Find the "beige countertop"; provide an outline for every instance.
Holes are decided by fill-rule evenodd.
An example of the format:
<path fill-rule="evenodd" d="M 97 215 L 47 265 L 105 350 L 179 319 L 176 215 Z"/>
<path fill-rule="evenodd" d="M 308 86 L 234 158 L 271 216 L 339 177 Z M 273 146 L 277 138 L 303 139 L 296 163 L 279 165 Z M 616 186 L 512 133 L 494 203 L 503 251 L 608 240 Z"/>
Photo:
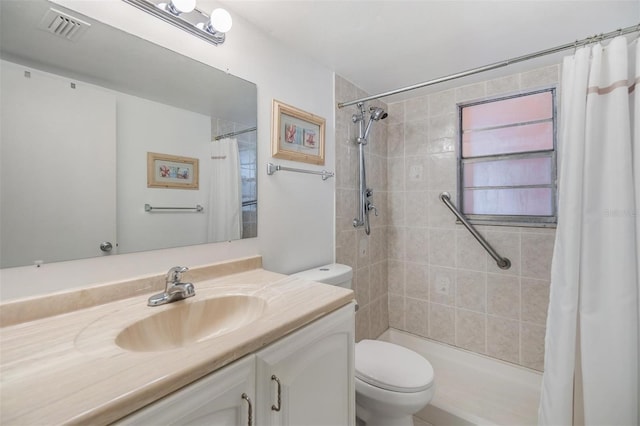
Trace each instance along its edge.
<path fill-rule="evenodd" d="M 99 304 L 33 320 L 17 322 L 15 311 L 32 311 L 46 305 L 46 297 L 7 305 L 6 314 L 13 310 L 13 321 L 3 321 L 4 327 L 0 329 L 0 421 L 3 425 L 68 424 L 108 424 L 246 355 L 256 351 L 281 337 L 350 302 L 354 296 L 351 290 L 298 279 L 256 268 L 256 262 L 245 262 L 244 267 L 226 268 L 230 275 L 208 274 L 215 277 L 197 280 L 192 277 L 206 277 L 206 273 L 194 272 L 190 278 L 196 287 L 196 297 L 153 308 L 146 305 L 148 296 L 157 290 L 157 277 L 151 277 L 155 284 L 144 286 L 149 292 L 111 302 Z M 115 337 L 127 326 L 153 314 L 184 304 L 226 295 L 248 295 L 262 298 L 267 304 L 258 320 L 235 331 L 175 349 L 155 352 L 130 352 L 115 345 Z M 86 300 L 88 289 L 66 297 Z M 255 268 L 242 272 L 236 271 L 248 267 Z"/>

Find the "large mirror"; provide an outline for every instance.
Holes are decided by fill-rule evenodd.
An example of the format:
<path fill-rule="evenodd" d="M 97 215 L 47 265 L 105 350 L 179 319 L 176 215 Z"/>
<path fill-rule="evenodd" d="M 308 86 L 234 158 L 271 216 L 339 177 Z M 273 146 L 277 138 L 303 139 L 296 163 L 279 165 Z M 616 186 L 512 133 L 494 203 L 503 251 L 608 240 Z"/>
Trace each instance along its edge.
<path fill-rule="evenodd" d="M 0 261 L 3 268 L 246 238 L 257 236 L 256 126 L 257 122 L 257 94 L 256 85 L 46 1 L 1 0 L 0 5 L 1 112 L 0 119 Z"/>

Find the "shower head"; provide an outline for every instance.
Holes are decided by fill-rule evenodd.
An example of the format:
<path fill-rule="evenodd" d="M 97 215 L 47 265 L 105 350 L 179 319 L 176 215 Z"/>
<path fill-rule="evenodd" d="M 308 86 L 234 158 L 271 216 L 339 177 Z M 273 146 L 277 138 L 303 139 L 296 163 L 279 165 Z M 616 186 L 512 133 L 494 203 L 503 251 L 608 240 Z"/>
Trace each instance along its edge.
<path fill-rule="evenodd" d="M 371 119 L 377 121 L 381 119 L 385 119 L 388 115 L 382 108 L 376 107 L 370 107 L 371 117 Z"/>
<path fill-rule="evenodd" d="M 370 131 L 372 123 L 381 119 L 385 119 L 388 115 L 382 108 L 376 107 L 370 107 L 369 111 L 371 114 L 370 119 L 364 131 L 363 139 L 366 140 Z"/>

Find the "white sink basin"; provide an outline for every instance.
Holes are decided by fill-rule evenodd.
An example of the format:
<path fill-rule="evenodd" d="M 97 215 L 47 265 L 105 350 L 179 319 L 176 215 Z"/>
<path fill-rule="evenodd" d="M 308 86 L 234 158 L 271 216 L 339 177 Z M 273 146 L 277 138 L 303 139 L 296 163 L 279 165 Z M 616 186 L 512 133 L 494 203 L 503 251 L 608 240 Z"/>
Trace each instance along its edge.
<path fill-rule="evenodd" d="M 260 318 L 266 307 L 266 301 L 258 297 L 243 295 L 230 295 L 190 302 L 184 301 L 170 304 L 167 309 L 151 315 L 128 326 L 117 335 L 115 342 L 118 346 L 126 350 L 137 352 L 149 352 L 171 350 L 228 333 L 251 323 Z"/>

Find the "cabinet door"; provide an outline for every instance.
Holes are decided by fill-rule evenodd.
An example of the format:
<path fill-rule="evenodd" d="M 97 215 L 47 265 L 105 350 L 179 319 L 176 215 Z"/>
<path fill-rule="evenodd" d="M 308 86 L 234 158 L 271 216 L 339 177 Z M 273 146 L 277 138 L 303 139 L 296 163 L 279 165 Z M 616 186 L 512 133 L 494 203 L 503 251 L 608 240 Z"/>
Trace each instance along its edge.
<path fill-rule="evenodd" d="M 256 379 L 258 406 L 257 413 L 261 425 L 319 426 L 336 425 L 355 425 L 354 348 L 354 305 L 350 304 L 327 316 L 282 339 L 256 354 L 257 366 Z M 279 380 L 280 394 L 280 401 L 278 404 L 278 384 Z"/>
<path fill-rule="evenodd" d="M 187 386 L 154 403 L 143 408 L 116 423 L 120 425 L 201 425 L 234 426 L 249 425 L 249 403 L 242 398 L 243 392 L 250 398 L 255 409 L 254 399 L 255 391 L 255 355 L 250 355 Z"/>

